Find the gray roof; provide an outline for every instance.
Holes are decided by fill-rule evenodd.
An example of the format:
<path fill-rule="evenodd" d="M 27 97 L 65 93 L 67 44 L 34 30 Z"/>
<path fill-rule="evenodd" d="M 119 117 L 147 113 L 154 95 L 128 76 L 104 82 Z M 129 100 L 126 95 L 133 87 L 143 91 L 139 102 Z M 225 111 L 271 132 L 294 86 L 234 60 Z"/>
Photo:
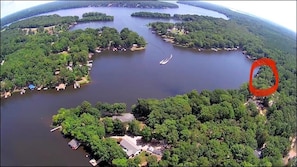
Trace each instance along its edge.
<path fill-rule="evenodd" d="M 134 154 L 138 151 L 140 150 L 136 145 L 129 141 L 124 139 L 122 139 L 122 141 L 120 143 L 121 146 L 125 149 L 126 153 L 129 157 Z"/>
<path fill-rule="evenodd" d="M 77 149 L 80 145 L 81 143 L 74 139 L 73 139 L 67 144 L 70 146 L 74 149 Z"/>
<path fill-rule="evenodd" d="M 155 149 L 154 149 L 153 153 L 158 155 L 162 155 L 162 154 L 161 150 Z"/>
<path fill-rule="evenodd" d="M 130 113 L 124 113 L 119 116 L 114 116 L 111 118 L 115 120 L 116 119 L 118 119 L 122 122 L 130 122 L 135 119 L 134 115 Z"/>

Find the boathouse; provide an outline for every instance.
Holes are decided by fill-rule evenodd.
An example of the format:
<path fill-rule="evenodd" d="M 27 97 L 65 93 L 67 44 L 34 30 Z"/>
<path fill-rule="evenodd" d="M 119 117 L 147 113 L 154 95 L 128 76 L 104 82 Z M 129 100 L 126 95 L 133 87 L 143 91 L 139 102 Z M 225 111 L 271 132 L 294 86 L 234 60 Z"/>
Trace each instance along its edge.
<path fill-rule="evenodd" d="M 72 139 L 68 144 L 71 148 L 76 150 L 76 149 L 82 144 L 75 139 Z"/>

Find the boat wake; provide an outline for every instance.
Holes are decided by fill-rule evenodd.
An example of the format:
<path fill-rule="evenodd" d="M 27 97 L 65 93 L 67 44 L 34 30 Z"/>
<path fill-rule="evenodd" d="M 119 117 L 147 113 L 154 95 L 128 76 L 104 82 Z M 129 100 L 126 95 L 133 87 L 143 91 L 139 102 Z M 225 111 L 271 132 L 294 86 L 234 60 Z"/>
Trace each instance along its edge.
<path fill-rule="evenodd" d="M 172 53 L 169 58 L 166 58 L 160 61 L 160 65 L 164 65 L 168 63 L 172 58 L 172 56 L 173 58 Z"/>

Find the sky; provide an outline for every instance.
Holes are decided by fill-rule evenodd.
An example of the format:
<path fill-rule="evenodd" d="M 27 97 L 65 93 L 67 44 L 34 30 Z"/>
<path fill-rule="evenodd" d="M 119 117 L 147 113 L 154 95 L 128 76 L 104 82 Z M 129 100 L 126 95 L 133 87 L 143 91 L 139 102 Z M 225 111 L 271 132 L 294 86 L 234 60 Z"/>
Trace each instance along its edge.
<path fill-rule="evenodd" d="M 216 4 L 230 8 L 233 10 L 250 14 L 269 20 L 273 22 L 281 25 L 295 32 L 296 32 L 296 1 L 294 0 L 289 1 L 207 1 L 207 2 Z M 4 0 L 6 1 L 1 1 L 1 18 L 18 11 L 34 6 L 50 2 L 52 1 L 8 1 Z"/>

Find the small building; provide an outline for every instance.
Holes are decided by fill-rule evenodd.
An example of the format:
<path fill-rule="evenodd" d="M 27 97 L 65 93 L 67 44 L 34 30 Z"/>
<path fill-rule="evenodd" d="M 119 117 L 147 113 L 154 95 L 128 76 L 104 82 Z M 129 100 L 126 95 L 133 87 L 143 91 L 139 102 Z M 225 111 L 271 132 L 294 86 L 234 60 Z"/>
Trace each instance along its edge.
<path fill-rule="evenodd" d="M 59 75 L 60 74 L 60 70 L 56 70 L 54 73 L 55 75 Z"/>
<path fill-rule="evenodd" d="M 75 81 L 74 85 L 74 89 L 80 88 L 80 86 L 79 82 Z"/>
<path fill-rule="evenodd" d="M 258 150 L 254 150 L 254 154 L 257 158 L 261 158 L 262 156 L 262 151 Z"/>
<path fill-rule="evenodd" d="M 21 89 L 20 94 L 25 94 L 26 90 L 25 89 Z"/>
<path fill-rule="evenodd" d="M 71 148 L 77 150 L 75 149 L 79 149 L 77 148 L 82 144 L 75 139 L 72 139 L 68 144 Z"/>
<path fill-rule="evenodd" d="M 35 89 L 35 85 L 31 84 L 28 86 L 30 90 L 34 90 Z"/>
<path fill-rule="evenodd" d="M 141 149 L 138 148 L 135 144 L 130 141 L 126 139 L 122 139 L 122 142 L 121 140 L 120 145 L 126 153 L 128 157 L 134 157 L 134 156 L 139 154 L 141 150 Z"/>
<path fill-rule="evenodd" d="M 11 94 L 10 92 L 9 92 L 5 92 L 4 97 L 7 98 L 12 95 Z"/>
<path fill-rule="evenodd" d="M 58 91 L 61 90 L 65 90 L 66 88 L 66 84 L 61 83 L 61 84 L 58 85 L 60 86 L 56 86 L 56 90 Z"/>
<path fill-rule="evenodd" d="M 66 69 L 70 71 L 74 71 L 73 70 L 71 66 L 67 66 Z"/>

